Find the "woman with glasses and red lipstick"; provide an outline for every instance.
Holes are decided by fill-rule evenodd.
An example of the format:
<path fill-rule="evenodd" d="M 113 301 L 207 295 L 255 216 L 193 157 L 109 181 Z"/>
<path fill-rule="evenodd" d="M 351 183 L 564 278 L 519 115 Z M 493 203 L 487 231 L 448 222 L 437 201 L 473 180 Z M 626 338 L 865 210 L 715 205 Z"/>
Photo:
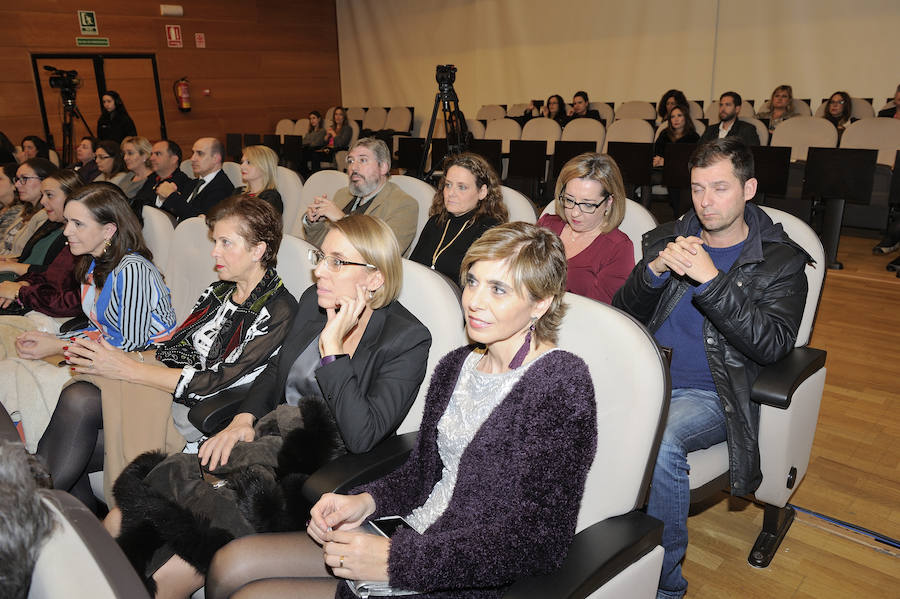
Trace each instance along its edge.
<path fill-rule="evenodd" d="M 537 224 L 550 229 L 562 239 L 568 264 L 566 290 L 610 304 L 615 293 L 624 283 L 634 266 L 633 243 L 618 227 L 624 218 L 626 203 L 624 186 L 618 166 L 610 156 L 594 153 L 585 153 L 570 160 L 560 172 L 556 186 L 556 213 L 542 216 Z"/>

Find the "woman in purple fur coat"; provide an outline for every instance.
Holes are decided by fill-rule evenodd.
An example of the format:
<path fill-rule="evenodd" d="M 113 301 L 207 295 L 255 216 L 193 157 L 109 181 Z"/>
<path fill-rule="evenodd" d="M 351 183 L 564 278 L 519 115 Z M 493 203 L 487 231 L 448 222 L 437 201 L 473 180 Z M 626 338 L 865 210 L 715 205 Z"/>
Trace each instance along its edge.
<path fill-rule="evenodd" d="M 552 571 L 560 565 L 572 540 L 587 473 L 595 455 L 596 410 L 590 373 L 581 358 L 554 347 L 565 307 L 566 258 L 560 239 L 546 229 L 519 222 L 492 228 L 471 246 L 462 263 L 463 305 L 468 335 L 478 345 L 454 350 L 441 361 L 432 378 L 417 444 L 406 463 L 388 476 L 354 490 L 354 495 L 325 494 L 313 508 L 307 536 L 296 534 L 245 537 L 229 544 L 213 560 L 206 597 L 225 597 L 240 589 L 240 597 L 332 597 L 354 597 L 349 580 L 387 581 L 392 588 L 413 590 L 425 597 L 496 598 L 517 578 Z M 390 539 L 365 532 L 359 527 L 369 518 L 402 515 L 412 528 L 400 528 Z"/>

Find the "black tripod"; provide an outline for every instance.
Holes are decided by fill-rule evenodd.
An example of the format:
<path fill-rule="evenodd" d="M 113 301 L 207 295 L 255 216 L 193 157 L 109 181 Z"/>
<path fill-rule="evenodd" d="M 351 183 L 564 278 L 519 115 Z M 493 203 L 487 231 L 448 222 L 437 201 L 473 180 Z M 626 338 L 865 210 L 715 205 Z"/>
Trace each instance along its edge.
<path fill-rule="evenodd" d="M 73 137 L 73 122 L 75 118 L 79 118 L 86 130 L 89 136 L 93 137 L 93 133 L 80 110 L 75 102 L 74 96 L 70 99 L 63 97 L 64 109 L 62 128 L 63 137 L 62 140 L 62 156 L 61 160 L 63 167 L 72 164 L 75 160 L 75 156 L 74 151 L 75 141 Z"/>
<path fill-rule="evenodd" d="M 436 79 L 438 83 L 439 90 L 436 95 L 427 135 L 424 142 L 420 163 L 417 173 L 418 178 L 425 179 L 425 168 L 429 151 L 431 147 L 438 109 L 441 106 L 445 127 L 447 146 L 447 155 L 459 154 L 467 150 L 468 131 L 464 116 L 459 109 L 458 97 L 453 87 L 457 68 L 452 65 L 437 65 L 436 70 Z M 438 167 L 433 163 L 429 175 Z"/>

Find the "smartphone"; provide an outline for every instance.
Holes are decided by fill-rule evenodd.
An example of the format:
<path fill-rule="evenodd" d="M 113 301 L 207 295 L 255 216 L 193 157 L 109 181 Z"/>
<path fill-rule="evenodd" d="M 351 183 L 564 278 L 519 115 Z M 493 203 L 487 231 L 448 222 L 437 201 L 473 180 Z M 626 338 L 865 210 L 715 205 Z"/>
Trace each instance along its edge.
<path fill-rule="evenodd" d="M 403 528 L 412 528 L 401 516 L 388 516 L 369 521 L 371 526 L 380 535 L 390 539 L 397 531 Z"/>

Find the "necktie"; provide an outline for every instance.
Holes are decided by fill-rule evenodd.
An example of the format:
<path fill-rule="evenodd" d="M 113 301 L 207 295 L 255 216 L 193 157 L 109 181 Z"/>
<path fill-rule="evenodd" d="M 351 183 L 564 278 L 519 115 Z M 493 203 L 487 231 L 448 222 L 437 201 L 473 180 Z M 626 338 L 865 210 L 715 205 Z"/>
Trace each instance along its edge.
<path fill-rule="evenodd" d="M 200 190 L 203 186 L 205 182 L 203 178 L 197 180 L 194 189 L 188 198 L 186 203 L 190 203 L 198 194 Z"/>

